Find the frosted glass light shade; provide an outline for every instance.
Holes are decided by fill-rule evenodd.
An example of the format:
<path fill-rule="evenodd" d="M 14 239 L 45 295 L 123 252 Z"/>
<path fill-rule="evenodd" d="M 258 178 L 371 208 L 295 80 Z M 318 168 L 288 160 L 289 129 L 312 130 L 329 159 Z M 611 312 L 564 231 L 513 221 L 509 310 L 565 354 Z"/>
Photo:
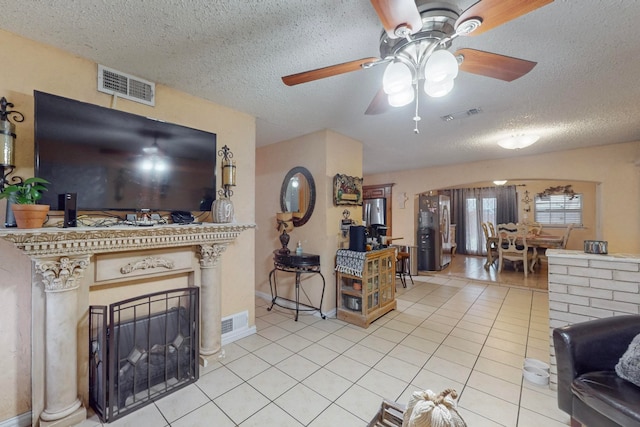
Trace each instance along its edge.
<path fill-rule="evenodd" d="M 386 67 L 383 77 L 383 88 L 386 94 L 392 94 L 401 92 L 412 85 L 412 77 L 411 72 L 407 66 L 400 62 L 392 62 Z"/>
<path fill-rule="evenodd" d="M 6 166 L 15 165 L 15 146 L 14 142 L 15 130 L 15 126 L 7 120 L 0 120 L 0 165 Z"/>
<path fill-rule="evenodd" d="M 395 107 L 399 107 L 404 106 L 412 102 L 415 97 L 413 88 L 410 86 L 402 91 L 397 93 L 389 94 L 388 99 L 389 105 Z"/>
<path fill-rule="evenodd" d="M 498 145 L 506 149 L 519 149 L 527 147 L 535 143 L 541 137 L 537 135 L 515 135 L 498 141 Z"/>
<path fill-rule="evenodd" d="M 455 80 L 452 79 L 439 82 L 432 82 L 427 80 L 425 81 L 424 90 L 426 94 L 432 97 L 441 97 L 449 93 L 453 89 L 454 85 L 454 81 Z"/>
<path fill-rule="evenodd" d="M 434 83 L 452 79 L 456 77 L 458 73 L 458 64 L 454 54 L 445 49 L 434 51 L 428 59 L 425 65 L 425 78 L 426 80 Z"/>

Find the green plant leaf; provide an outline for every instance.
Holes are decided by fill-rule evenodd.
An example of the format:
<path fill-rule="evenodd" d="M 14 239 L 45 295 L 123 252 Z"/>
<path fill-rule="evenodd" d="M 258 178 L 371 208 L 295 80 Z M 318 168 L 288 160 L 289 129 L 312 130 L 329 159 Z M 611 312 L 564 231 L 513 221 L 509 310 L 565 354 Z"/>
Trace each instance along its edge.
<path fill-rule="evenodd" d="M 12 198 L 15 203 L 20 204 L 35 204 L 42 196 L 42 192 L 48 190 L 44 184 L 50 184 L 47 180 L 37 177 L 31 177 L 20 183 L 9 185 L 0 192 L 0 198 Z"/>

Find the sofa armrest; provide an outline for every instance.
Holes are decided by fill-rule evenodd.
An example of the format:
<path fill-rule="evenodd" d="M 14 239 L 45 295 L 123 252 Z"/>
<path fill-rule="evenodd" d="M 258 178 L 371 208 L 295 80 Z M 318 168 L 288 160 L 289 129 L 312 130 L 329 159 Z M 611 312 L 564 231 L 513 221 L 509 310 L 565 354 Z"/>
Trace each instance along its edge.
<path fill-rule="evenodd" d="M 592 320 L 554 329 L 553 336 L 558 374 L 558 407 L 571 415 L 572 400 L 571 384 L 576 377 L 588 372 L 599 371 L 612 371 L 620 358 L 627 349 L 633 338 L 640 333 L 640 315 L 626 315 Z"/>

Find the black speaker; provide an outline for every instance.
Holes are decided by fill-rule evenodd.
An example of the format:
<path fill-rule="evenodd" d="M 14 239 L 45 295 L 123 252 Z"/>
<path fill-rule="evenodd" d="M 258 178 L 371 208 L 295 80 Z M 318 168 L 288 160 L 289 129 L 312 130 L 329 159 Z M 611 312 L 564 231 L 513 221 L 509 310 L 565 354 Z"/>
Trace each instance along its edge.
<path fill-rule="evenodd" d="M 58 195 L 58 210 L 64 211 L 64 221 L 63 226 L 64 228 L 73 227 L 77 227 L 77 193 L 65 193 Z"/>
<path fill-rule="evenodd" d="M 366 227 L 362 226 L 351 226 L 350 228 L 349 235 L 350 239 L 349 250 L 353 251 L 364 252 L 366 251 Z"/>

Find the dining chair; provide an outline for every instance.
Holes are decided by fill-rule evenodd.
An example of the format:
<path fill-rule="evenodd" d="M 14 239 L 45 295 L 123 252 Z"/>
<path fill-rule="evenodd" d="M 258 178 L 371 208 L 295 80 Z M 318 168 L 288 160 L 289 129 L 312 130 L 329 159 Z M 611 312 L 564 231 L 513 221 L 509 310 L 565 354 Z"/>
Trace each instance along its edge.
<path fill-rule="evenodd" d="M 492 237 L 496 237 L 496 231 L 492 222 L 487 222 L 487 224 L 489 228 L 490 236 Z"/>
<path fill-rule="evenodd" d="M 485 264 L 485 268 L 488 269 L 498 258 L 497 244 L 495 240 L 491 240 L 488 229 L 488 223 L 483 222 L 481 225 L 485 239 L 485 243 L 487 254 L 487 261 Z"/>
<path fill-rule="evenodd" d="M 528 226 L 528 233 L 536 236 L 540 234 L 542 230 L 543 226 L 542 224 L 538 223 L 529 223 Z"/>
<path fill-rule="evenodd" d="M 456 234 L 456 224 L 450 224 L 449 229 L 450 230 L 449 234 L 449 238 L 451 245 L 451 254 L 452 258 L 454 257 L 457 249 Z"/>
<path fill-rule="evenodd" d="M 569 236 L 574 226 L 574 224 L 569 224 L 567 227 L 563 236 L 562 244 L 561 245 L 561 249 L 566 249 L 567 244 Z"/>
<path fill-rule="evenodd" d="M 523 225 L 518 225 L 511 223 L 498 225 L 498 272 L 501 272 L 505 261 L 509 261 L 513 262 L 517 272 L 517 265 L 522 261 L 525 278 L 528 276 L 529 271 L 533 272 L 533 268 L 537 261 L 536 252 L 535 248 L 530 248 L 527 244 L 526 238 L 527 236 L 527 227 Z"/>
<path fill-rule="evenodd" d="M 400 251 L 398 248 L 396 251 L 396 277 L 399 277 L 404 288 L 408 287 L 407 286 L 406 275 L 408 275 L 413 285 L 414 283 L 410 270 L 410 266 L 409 264 L 410 258 L 410 253 L 408 252 Z"/>

